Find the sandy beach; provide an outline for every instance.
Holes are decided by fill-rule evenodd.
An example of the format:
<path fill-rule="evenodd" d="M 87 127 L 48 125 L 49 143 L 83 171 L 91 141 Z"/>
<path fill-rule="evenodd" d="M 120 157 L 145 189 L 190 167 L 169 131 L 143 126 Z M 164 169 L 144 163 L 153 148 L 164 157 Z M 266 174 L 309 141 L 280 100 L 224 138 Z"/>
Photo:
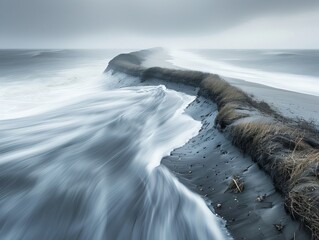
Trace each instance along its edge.
<path fill-rule="evenodd" d="M 308 228 L 286 211 L 286 200 L 278 184 L 274 184 L 274 177 L 267 174 L 259 163 L 252 160 L 251 156 L 244 151 L 234 146 L 225 133 L 216 126 L 216 118 L 219 112 L 218 107 L 214 101 L 198 94 L 198 88 L 168 80 L 161 80 L 159 76 L 142 82 L 134 81 L 131 85 L 163 85 L 174 90 L 197 96 L 196 100 L 188 106 L 187 113 L 195 119 L 201 121 L 203 126 L 199 134 L 182 147 L 174 150 L 170 155 L 162 159 L 162 163 L 187 187 L 201 196 L 213 212 L 225 219 L 227 228 L 235 239 L 311 239 L 311 233 Z M 289 101 L 301 94 L 305 100 L 305 106 L 304 111 L 309 113 L 309 119 L 316 117 L 317 110 L 314 106 L 316 97 L 268 87 L 257 84 L 227 79 L 230 83 L 252 94 L 259 96 L 261 100 L 268 101 L 267 96 L 275 96 L 269 104 L 282 114 L 289 113 L 286 117 L 291 117 L 306 116 L 297 109 L 304 103 Z M 172 67 L 167 61 L 162 61 L 168 56 L 160 52 L 142 63 L 143 67 L 154 68 L 158 64 L 161 68 Z M 126 74 L 138 76 L 133 66 Z M 114 69 L 113 73 L 125 77 L 118 69 Z M 179 69 L 177 66 L 172 69 Z M 292 103 L 287 106 L 287 102 Z"/>
<path fill-rule="evenodd" d="M 319 240 L 319 0 L 300 1 L 296 0 L 225 1 L 215 0 L 192 1 L 178 0 L 120 0 L 80 1 L 0 0 L 0 240 L 304 240 Z"/>
<path fill-rule="evenodd" d="M 301 93 L 299 92 L 286 90 L 260 84 L 256 82 L 246 81 L 243 79 L 233 78 L 220 75 L 226 80 L 234 86 L 239 88 L 251 95 L 258 100 L 265 101 L 277 111 L 287 117 L 304 119 L 308 121 L 313 121 L 317 124 L 319 124 L 319 107 L 318 109 L 319 96 Z M 175 61 L 171 61 L 174 57 L 169 50 L 159 49 L 157 51 L 153 51 L 152 54 L 148 55 L 142 63 L 145 68 L 157 67 L 184 70 L 186 65 L 188 70 L 210 70 L 208 67 L 203 67 L 197 63 L 199 57 L 201 56 L 193 55 L 189 55 L 194 57 L 186 60 L 186 63 Z M 201 62 L 206 60 L 199 59 Z M 211 70 L 212 74 L 216 73 Z"/>

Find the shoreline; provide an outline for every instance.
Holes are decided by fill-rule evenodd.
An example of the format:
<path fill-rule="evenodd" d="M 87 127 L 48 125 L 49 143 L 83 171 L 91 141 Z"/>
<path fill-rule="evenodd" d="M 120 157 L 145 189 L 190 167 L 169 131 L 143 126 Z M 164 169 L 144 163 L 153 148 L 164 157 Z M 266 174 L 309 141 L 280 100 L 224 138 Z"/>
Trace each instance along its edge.
<path fill-rule="evenodd" d="M 284 201 L 280 193 L 276 191 L 271 179 L 265 172 L 261 171 L 257 164 L 252 162 L 249 156 L 245 155 L 235 147 L 211 124 L 217 116 L 217 106 L 209 100 L 200 96 L 188 107 L 187 112 L 196 119 L 202 122 L 203 126 L 199 134 L 182 147 L 174 150 L 171 155 L 163 158 L 162 163 L 175 174 L 182 183 L 205 199 L 208 206 L 212 208 L 220 216 L 226 220 L 226 227 L 235 239 L 294 239 L 310 239 L 309 232 L 301 226 L 299 222 L 292 219 L 284 208 Z M 241 183 L 241 191 L 231 185 L 234 179 L 240 179 Z M 285 230 L 278 230 L 275 226 L 282 226 Z"/>
<path fill-rule="evenodd" d="M 311 202 L 305 203 L 309 198 L 316 202 L 318 181 L 311 174 L 314 168 L 313 161 L 319 148 L 317 132 L 311 132 L 313 126 L 291 122 L 271 108 L 267 103 L 254 100 L 242 91 L 226 82 L 217 75 L 199 72 L 163 68 L 157 67 L 145 68 L 140 64 L 151 50 L 146 50 L 127 54 L 122 54 L 111 60 L 106 71 L 119 72 L 140 78 L 142 82 L 149 81 L 153 79 L 160 79 L 164 81 L 184 84 L 199 88 L 199 96 L 213 102 L 209 105 L 217 104 L 216 118 L 212 119 L 205 123 L 211 125 L 220 134 L 225 134 L 228 140 L 244 152 L 251 156 L 254 162 L 269 174 L 275 186 L 284 196 L 280 201 L 292 215 L 299 218 L 305 225 L 311 229 L 314 238 L 318 237 L 316 217 L 319 212 L 317 205 Z M 274 234 L 274 230 L 282 234 L 271 236 L 282 237 L 285 231 L 287 239 L 296 236 L 296 230 L 291 229 L 292 223 L 286 224 L 271 222 L 269 230 L 263 232 L 264 239 L 271 239 L 266 236 L 267 232 Z M 240 176 L 228 176 L 228 182 L 236 182 L 237 189 L 242 180 Z M 254 196 L 255 200 L 259 197 L 263 202 L 268 197 L 267 192 L 264 200 L 264 195 Z M 231 234 L 235 233 L 234 237 L 242 236 L 231 229 Z M 303 130 L 303 135 L 296 133 L 296 129 Z M 297 234 L 307 234 L 305 230 L 300 230 Z M 293 153 L 295 162 L 289 160 Z M 247 189 L 237 195 L 242 197 Z M 242 222 L 247 222 L 251 218 L 247 217 Z M 311 208 L 312 212 L 307 212 L 305 208 Z M 206 149 L 212 150 L 212 146 L 207 146 Z M 263 223 L 263 229 L 269 229 Z M 250 208 L 252 203 L 245 204 Z M 244 161 L 239 161 L 239 167 Z M 207 153 L 211 157 L 214 153 Z M 252 192 L 249 197 L 251 202 Z M 166 161 L 164 157 L 163 164 Z M 231 148 L 230 144 L 227 149 Z"/>
<path fill-rule="evenodd" d="M 319 102 L 319 96 L 317 96 L 289 90 L 277 88 L 273 86 L 268 86 L 257 82 L 247 81 L 244 79 L 233 78 L 220 75 L 225 81 L 238 88 L 257 99 L 260 101 L 266 101 L 271 107 L 282 115 L 294 119 L 298 118 L 315 123 L 319 127 L 319 109 L 317 109 L 316 103 Z M 175 64 L 172 58 L 171 52 L 163 49 L 158 49 L 157 51 L 153 51 L 142 61 L 141 65 L 146 68 L 157 67 L 167 68 L 179 70 L 187 70 L 187 69 Z M 194 62 L 195 67 L 190 69 L 196 71 L 196 60 L 187 59 L 188 63 Z M 214 73 L 212 70 L 208 72 Z M 203 59 L 199 60 L 203 62 Z"/>

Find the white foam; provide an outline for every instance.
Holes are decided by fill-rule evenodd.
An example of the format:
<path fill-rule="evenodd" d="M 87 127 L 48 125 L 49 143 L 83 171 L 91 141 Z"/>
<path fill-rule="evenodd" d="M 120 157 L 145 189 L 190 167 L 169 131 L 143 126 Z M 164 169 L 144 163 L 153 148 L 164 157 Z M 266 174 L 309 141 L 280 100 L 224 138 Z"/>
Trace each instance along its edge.
<path fill-rule="evenodd" d="M 311 76 L 308 76 L 292 74 L 275 72 L 268 72 L 255 69 L 241 67 L 222 62 L 211 60 L 194 53 L 188 51 L 174 50 L 170 50 L 169 55 L 173 58 L 166 60 L 176 66 L 189 69 L 213 73 L 226 77 L 252 82 L 276 88 L 296 92 L 317 96 L 319 96 L 319 79 Z"/>
<path fill-rule="evenodd" d="M 95 93 L 104 83 L 105 77 L 102 73 L 105 66 L 105 61 L 100 61 L 100 62 L 80 68 L 67 69 L 52 73 L 42 74 L 41 77 L 27 74 L 22 78 L 19 76 L 11 76 L 12 80 L 7 77 L 4 79 L 0 79 L 0 119 L 10 119 L 23 117 L 41 113 L 58 108 L 71 103 L 85 95 Z"/>
<path fill-rule="evenodd" d="M 195 97 L 167 89 L 163 86 L 134 87 L 109 90 L 95 89 L 95 94 L 84 94 L 75 102 L 44 113 L 10 120 L 0 120 L 0 151 L 2 155 L 0 166 L 0 178 L 11 182 L 17 182 L 2 191 L 1 200 L 0 220 L 4 223 L 4 228 L 0 230 L 0 239 L 35 239 L 40 236 L 46 239 L 71 239 L 75 234 L 82 239 L 152 239 L 156 240 L 169 239 L 231 239 L 225 227 L 225 222 L 211 212 L 202 198 L 190 191 L 177 180 L 160 162 L 163 156 L 167 155 L 175 148 L 181 146 L 199 131 L 201 124 L 184 113 L 186 107 Z M 127 77 L 126 81 L 131 82 L 131 78 Z"/>

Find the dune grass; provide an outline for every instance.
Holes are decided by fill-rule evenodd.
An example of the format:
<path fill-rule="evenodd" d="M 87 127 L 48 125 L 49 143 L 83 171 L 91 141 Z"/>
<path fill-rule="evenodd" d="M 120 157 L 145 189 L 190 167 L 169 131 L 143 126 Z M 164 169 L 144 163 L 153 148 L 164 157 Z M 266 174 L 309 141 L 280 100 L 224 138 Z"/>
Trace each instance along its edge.
<path fill-rule="evenodd" d="M 197 87 L 199 87 L 202 79 L 209 75 L 208 74 L 197 71 L 178 70 L 162 68 L 158 67 L 153 67 L 144 70 L 141 75 L 141 80 L 144 81 L 156 78 L 169 81 L 180 83 Z"/>
<path fill-rule="evenodd" d="M 248 96 L 242 91 L 230 85 L 229 83 L 222 79 L 217 75 L 211 75 L 204 79 L 201 83 L 201 90 L 203 91 L 216 101 L 218 104 L 219 109 L 225 106 L 226 104 L 231 103 L 235 103 L 239 104 L 243 102 L 247 102 L 248 100 Z"/>
<path fill-rule="evenodd" d="M 156 67 L 146 69 L 141 66 L 142 60 L 149 52 L 143 51 L 139 56 L 139 52 L 120 55 L 110 62 L 107 70 L 120 71 L 134 76 L 138 76 L 144 81 L 154 78 L 191 85 L 199 88 L 199 93 L 216 102 L 219 111 L 214 124 L 221 130 L 225 132 L 234 145 L 251 155 L 252 159 L 260 165 L 272 178 L 276 188 L 282 192 L 285 198 L 286 207 L 294 217 L 299 218 L 312 231 L 314 240 L 319 238 L 319 131 L 313 124 L 300 119 L 292 120 L 280 115 L 265 102 L 256 100 L 241 90 L 231 85 L 217 75 L 193 71 L 176 70 Z M 264 116 L 264 121 L 260 120 Z"/>

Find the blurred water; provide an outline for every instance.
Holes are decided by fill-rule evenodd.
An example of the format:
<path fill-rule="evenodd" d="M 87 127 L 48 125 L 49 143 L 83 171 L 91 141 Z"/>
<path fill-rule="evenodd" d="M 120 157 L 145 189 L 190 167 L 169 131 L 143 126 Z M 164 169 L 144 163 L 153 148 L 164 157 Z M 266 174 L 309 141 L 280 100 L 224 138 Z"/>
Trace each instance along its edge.
<path fill-rule="evenodd" d="M 86 57 L 84 61 L 73 62 L 66 59 L 64 64 L 59 64 L 63 57 L 53 60 L 51 51 L 45 58 L 28 67 L 21 63 L 22 70 L 17 66 L 17 75 L 13 68 L 1 73 L 0 89 L 6 93 L 1 95 L 1 108 L 6 110 L 1 115 L 0 130 L 0 239 L 138 239 L 230 239 L 222 221 L 210 211 L 202 199 L 184 187 L 160 162 L 161 158 L 177 147 L 181 146 L 199 131 L 201 124 L 183 112 L 186 107 L 195 97 L 169 90 L 163 86 L 153 87 L 134 87 L 118 89 L 107 88 L 106 81 L 116 83 L 116 77 L 101 74 L 106 64 L 104 57 Z M 24 73 L 28 68 L 32 72 L 26 78 Z M 52 76 L 51 67 L 56 70 Z M 26 113 L 24 107 L 31 108 Z"/>
<path fill-rule="evenodd" d="M 185 68 L 218 74 L 227 78 L 237 79 L 260 84 L 276 88 L 302 93 L 319 96 L 319 50 L 217 50 L 206 49 L 202 50 L 184 50 L 186 51 L 174 50 L 170 51 L 171 58 L 170 62 L 177 66 Z"/>
<path fill-rule="evenodd" d="M 87 51 L 83 50 L 0 50 L 0 119 L 5 119 L 21 117 L 43 112 L 54 109 L 69 103 L 85 94 L 94 93 L 98 88 L 102 88 L 105 83 L 104 76 L 101 74 L 110 59 L 122 50 Z"/>

